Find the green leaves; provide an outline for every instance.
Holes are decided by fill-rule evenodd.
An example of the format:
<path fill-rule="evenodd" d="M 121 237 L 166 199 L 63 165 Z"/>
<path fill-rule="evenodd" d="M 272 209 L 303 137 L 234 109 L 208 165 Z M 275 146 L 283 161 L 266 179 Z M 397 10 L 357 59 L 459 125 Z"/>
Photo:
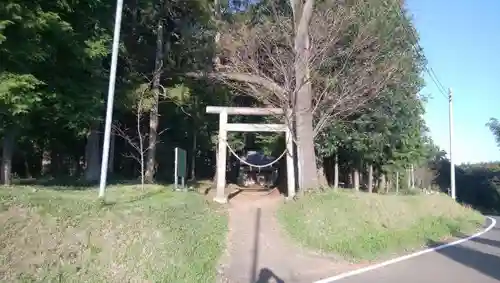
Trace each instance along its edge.
<path fill-rule="evenodd" d="M 500 148 L 500 124 L 499 120 L 495 118 L 491 118 L 489 122 L 486 125 L 490 130 L 493 134 L 497 143 L 497 144 Z"/>
<path fill-rule="evenodd" d="M 45 84 L 32 75 L 30 74 L 15 74 L 6 72 L 2 72 L 0 75 L 0 104 L 2 108 L 2 114 L 6 114 L 10 116 L 15 116 L 21 114 L 25 114 L 29 112 L 31 108 L 41 101 L 42 97 L 41 96 L 42 94 L 39 87 Z"/>
<path fill-rule="evenodd" d="M 183 103 L 181 104 L 188 102 L 191 96 L 191 92 L 190 88 L 183 84 L 175 84 L 174 86 L 166 88 L 164 94 L 163 92 L 163 97 L 166 99 L 174 100 L 172 101 L 179 103 Z"/>
<path fill-rule="evenodd" d="M 106 88 L 106 58 L 109 53 L 110 34 L 112 30 L 109 25 L 111 12 L 110 5 L 100 0 L 50 1 L 29 1 L 7 0 L 0 4 L 0 74 L 0 110 L 4 121 L 16 122 L 24 133 L 30 133 L 30 140 L 45 139 L 52 136 L 62 139 L 61 135 L 72 135 L 71 139 L 78 138 L 92 121 L 101 119 L 97 114 L 102 108 L 102 96 Z"/>
<path fill-rule="evenodd" d="M 5 30 L 7 26 L 13 24 L 13 22 L 9 20 L 0 20 L 0 44 L 2 44 L 6 39 L 7 38 L 3 35 L 3 31 Z"/>

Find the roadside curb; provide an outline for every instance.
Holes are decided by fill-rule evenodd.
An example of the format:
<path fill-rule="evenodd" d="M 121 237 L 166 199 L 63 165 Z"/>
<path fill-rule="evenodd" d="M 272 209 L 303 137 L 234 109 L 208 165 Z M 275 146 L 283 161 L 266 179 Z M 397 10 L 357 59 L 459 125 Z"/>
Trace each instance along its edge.
<path fill-rule="evenodd" d="M 344 278 L 351 277 L 357 275 L 393 264 L 407 260 L 416 257 L 420 256 L 424 254 L 436 251 L 463 243 L 472 239 L 480 236 L 490 231 L 496 224 L 496 220 L 489 216 L 485 217 L 491 221 L 490 225 L 483 230 L 471 236 L 453 242 L 430 248 L 417 252 L 396 258 L 383 262 L 362 268 L 343 273 L 328 278 L 322 279 L 312 283 L 329 283 L 337 281 Z"/>

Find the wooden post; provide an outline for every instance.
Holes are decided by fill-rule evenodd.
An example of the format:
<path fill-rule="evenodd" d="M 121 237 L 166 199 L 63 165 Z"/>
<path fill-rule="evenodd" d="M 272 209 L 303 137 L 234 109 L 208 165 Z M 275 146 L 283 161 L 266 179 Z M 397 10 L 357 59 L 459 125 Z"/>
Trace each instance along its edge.
<path fill-rule="evenodd" d="M 291 200 L 294 198 L 296 192 L 295 189 L 295 177 L 294 162 L 294 158 L 293 153 L 294 155 L 293 146 L 293 136 L 291 131 L 287 126 L 286 134 L 286 138 L 287 158 L 286 156 L 287 164 L 287 183 L 288 199 Z"/>
<path fill-rule="evenodd" d="M 227 149 L 226 145 L 227 139 L 227 128 L 228 114 L 226 111 L 222 111 L 219 115 L 219 124 L 218 147 L 218 153 L 216 175 L 217 173 L 216 195 L 213 201 L 220 203 L 227 203 L 227 198 L 225 194 L 226 176 L 226 163 Z"/>

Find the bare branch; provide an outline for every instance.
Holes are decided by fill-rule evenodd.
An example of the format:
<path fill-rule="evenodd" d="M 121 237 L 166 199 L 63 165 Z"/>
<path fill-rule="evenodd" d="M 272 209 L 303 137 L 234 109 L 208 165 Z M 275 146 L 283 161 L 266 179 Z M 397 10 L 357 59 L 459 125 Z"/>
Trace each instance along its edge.
<path fill-rule="evenodd" d="M 141 127 L 143 118 L 145 114 L 144 105 L 145 96 L 148 90 L 145 89 L 138 94 L 137 101 L 134 108 L 132 112 L 134 112 L 136 117 L 136 121 L 135 130 L 130 129 L 123 125 L 117 122 L 112 125 L 112 128 L 115 134 L 125 140 L 132 149 L 134 153 L 128 153 L 124 154 L 125 157 L 134 159 L 140 166 L 141 180 L 142 184 L 144 181 L 144 174 L 145 156 L 150 149 L 154 146 L 159 143 L 159 141 L 146 147 L 145 146 L 148 136 L 148 135 L 143 133 Z M 164 129 L 157 134 L 160 135 L 168 129 Z"/>
<path fill-rule="evenodd" d="M 300 111 L 311 111 L 314 118 L 314 134 L 318 134 L 332 121 L 340 121 L 364 109 L 370 102 L 378 97 L 388 85 L 397 83 L 400 77 L 401 61 L 406 56 L 388 50 L 386 42 L 376 36 L 380 21 L 385 21 L 385 15 L 379 14 L 369 19 L 359 13 L 359 9 L 367 8 L 359 5 L 366 5 L 368 1 L 350 6 L 340 4 L 336 1 L 316 3 L 312 0 L 288 0 L 296 17 L 290 18 L 271 5 L 271 19 L 263 19 L 260 24 L 232 23 L 221 27 L 221 36 L 220 41 L 221 53 L 220 57 L 221 65 L 217 72 L 207 74 L 189 73 L 189 76 L 197 78 L 206 77 L 217 80 L 268 105 L 285 109 L 295 109 L 295 115 Z M 313 92 L 312 108 L 297 110 L 294 106 L 296 93 L 304 84 L 311 84 Z M 298 47 L 308 49 L 305 66 L 311 73 L 300 73 L 294 68 Z M 305 29 L 310 40 L 302 42 L 306 46 L 295 46 L 295 39 Z M 293 130 L 293 118 L 286 117 L 286 121 Z M 314 9 L 315 4 L 323 6 Z M 296 80 L 299 75 L 305 79 Z"/>
<path fill-rule="evenodd" d="M 235 81 L 241 83 L 245 83 L 253 85 L 257 85 L 262 87 L 276 94 L 277 95 L 284 96 L 286 93 L 282 87 L 277 84 L 273 81 L 261 76 L 256 75 L 249 73 L 228 72 L 206 73 L 206 74 L 190 72 L 185 75 L 198 78 L 205 77 L 216 79 L 224 82 Z"/>

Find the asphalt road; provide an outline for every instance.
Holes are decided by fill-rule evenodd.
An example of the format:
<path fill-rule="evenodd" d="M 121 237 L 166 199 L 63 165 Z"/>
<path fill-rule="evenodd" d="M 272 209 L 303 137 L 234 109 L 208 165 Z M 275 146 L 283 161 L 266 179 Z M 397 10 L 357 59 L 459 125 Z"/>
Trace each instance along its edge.
<path fill-rule="evenodd" d="M 330 282 L 341 283 L 424 283 L 430 282 L 443 283 L 487 283 L 500 282 L 500 217 L 494 217 L 497 221 L 496 226 L 488 232 L 478 237 L 455 246 L 448 247 L 400 262 L 346 278 Z M 491 223 L 488 219 L 488 223 L 484 226 L 488 226 Z M 430 243 L 438 245 L 441 243 Z"/>

